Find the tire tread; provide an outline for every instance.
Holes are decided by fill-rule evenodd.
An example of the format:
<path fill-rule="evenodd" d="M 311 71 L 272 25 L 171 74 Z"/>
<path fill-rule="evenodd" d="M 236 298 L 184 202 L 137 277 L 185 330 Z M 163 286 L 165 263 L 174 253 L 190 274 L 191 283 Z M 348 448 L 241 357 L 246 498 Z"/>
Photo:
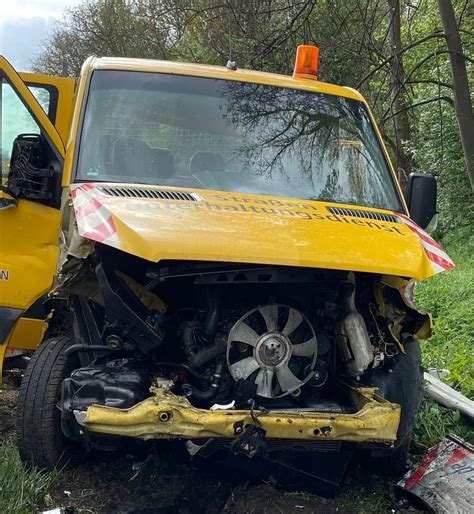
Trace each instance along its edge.
<path fill-rule="evenodd" d="M 45 341 L 34 353 L 26 369 L 19 391 L 17 409 L 17 445 L 21 459 L 26 463 L 50 469 L 56 466 L 62 458 L 67 446 L 66 441 L 62 433 L 60 423 L 61 418 L 57 403 L 59 399 L 62 380 L 74 369 L 77 359 L 66 356 L 63 351 L 74 342 L 72 336 L 58 336 Z"/>

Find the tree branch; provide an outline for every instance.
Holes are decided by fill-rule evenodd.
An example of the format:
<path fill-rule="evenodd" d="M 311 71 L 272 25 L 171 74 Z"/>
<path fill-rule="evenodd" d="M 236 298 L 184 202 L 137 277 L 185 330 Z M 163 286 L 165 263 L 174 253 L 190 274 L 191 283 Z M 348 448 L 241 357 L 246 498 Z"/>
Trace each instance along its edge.
<path fill-rule="evenodd" d="M 414 80 L 408 80 L 407 83 L 410 84 L 420 84 L 424 83 L 429 84 L 434 84 L 442 87 L 446 87 L 452 89 L 454 89 L 453 88 L 452 84 L 436 80 L 428 79 L 418 79 Z"/>
<path fill-rule="evenodd" d="M 366 75 L 357 85 L 356 89 L 360 89 L 360 87 L 378 71 L 381 69 L 396 57 L 413 48 L 429 40 L 437 38 L 447 38 L 443 32 L 435 32 L 405 46 L 398 52 L 391 55 L 383 61 Z"/>
<path fill-rule="evenodd" d="M 380 122 L 379 125 L 383 124 L 400 113 L 405 111 L 410 110 L 416 107 L 424 105 L 441 100 L 448 102 L 453 108 L 454 102 L 452 98 L 447 96 L 438 96 L 429 99 L 414 103 L 384 117 Z"/>
<path fill-rule="evenodd" d="M 385 119 L 390 111 L 391 111 L 393 106 L 394 100 L 400 93 L 411 78 L 417 70 L 421 68 L 424 64 L 430 60 L 431 58 L 436 57 L 442 54 L 449 54 L 449 50 L 443 50 L 441 51 L 436 51 L 426 56 L 417 63 L 415 65 L 407 74 L 404 81 L 400 86 L 393 96 L 388 107 L 387 107 L 382 116 L 382 119 Z"/>

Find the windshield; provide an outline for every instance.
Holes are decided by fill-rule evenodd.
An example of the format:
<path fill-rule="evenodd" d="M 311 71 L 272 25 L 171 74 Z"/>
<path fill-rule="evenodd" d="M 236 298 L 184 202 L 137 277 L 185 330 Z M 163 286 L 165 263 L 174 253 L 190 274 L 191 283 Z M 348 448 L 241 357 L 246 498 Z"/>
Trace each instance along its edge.
<path fill-rule="evenodd" d="M 359 101 L 331 95 L 251 83 L 155 73 L 101 70 L 93 73 L 84 119 L 78 162 L 77 179 L 81 181 L 98 181 L 134 183 L 270 195 L 293 198 L 322 200 L 395 210 L 400 210 L 400 201 L 385 159 L 364 104 Z"/>

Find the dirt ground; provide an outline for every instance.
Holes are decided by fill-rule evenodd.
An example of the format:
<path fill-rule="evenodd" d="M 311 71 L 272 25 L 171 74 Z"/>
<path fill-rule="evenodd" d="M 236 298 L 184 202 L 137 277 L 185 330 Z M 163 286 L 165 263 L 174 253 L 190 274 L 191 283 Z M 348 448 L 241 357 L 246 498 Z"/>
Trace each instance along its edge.
<path fill-rule="evenodd" d="M 188 514 L 227 512 L 233 514 L 254 513 L 334 513 L 407 512 L 416 510 L 403 504 L 397 499 L 393 481 L 370 473 L 354 461 L 349 467 L 344 483 L 337 498 L 325 498 L 304 492 L 279 490 L 267 483 L 250 483 L 242 473 L 230 471 L 207 459 L 203 465 L 191 462 L 180 445 L 149 445 L 142 448 L 123 448 L 118 452 L 101 453 L 92 458 L 89 454 L 83 463 L 73 468 L 63 470 L 40 509 L 46 510 L 58 507 L 70 508 L 70 512 L 79 513 Z M 14 437 L 17 390 L 14 386 L 7 384 L 0 387 L 0 438 Z"/>
<path fill-rule="evenodd" d="M 5 385 L 0 386 L 0 438 L 3 439 L 14 436 L 15 432 L 16 405 L 17 391 L 15 387 L 6 383 Z"/>

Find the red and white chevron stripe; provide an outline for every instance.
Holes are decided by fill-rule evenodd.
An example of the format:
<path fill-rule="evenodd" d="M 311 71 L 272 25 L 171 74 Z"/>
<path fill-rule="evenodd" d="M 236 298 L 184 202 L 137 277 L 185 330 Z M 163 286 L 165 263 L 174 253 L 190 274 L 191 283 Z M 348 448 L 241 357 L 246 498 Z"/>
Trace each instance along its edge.
<path fill-rule="evenodd" d="M 80 235 L 86 238 L 115 247 L 120 249 L 120 244 L 112 214 L 109 211 L 103 201 L 103 197 L 94 184 L 90 183 L 85 183 L 72 186 L 71 191 L 76 218 Z"/>
<path fill-rule="evenodd" d="M 437 274 L 455 267 L 454 263 L 440 245 L 426 232 L 422 229 L 412 220 L 404 214 L 396 213 L 403 221 L 406 226 L 420 238 L 421 243 L 428 258 L 431 262 L 436 275 Z"/>

